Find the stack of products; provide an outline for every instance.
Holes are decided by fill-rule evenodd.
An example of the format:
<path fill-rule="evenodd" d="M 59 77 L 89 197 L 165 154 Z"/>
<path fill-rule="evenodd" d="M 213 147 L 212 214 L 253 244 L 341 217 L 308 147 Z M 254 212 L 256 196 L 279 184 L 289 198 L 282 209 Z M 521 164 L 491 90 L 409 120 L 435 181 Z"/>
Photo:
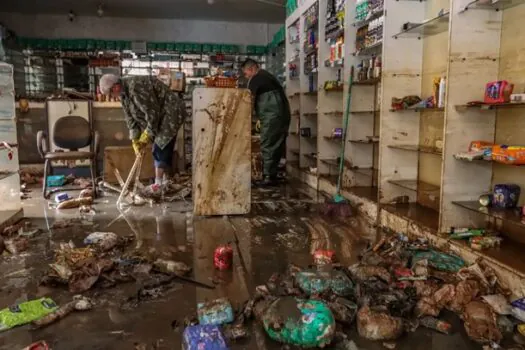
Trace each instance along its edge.
<path fill-rule="evenodd" d="M 450 238 L 456 240 L 461 240 L 468 239 L 470 247 L 477 250 L 481 250 L 494 247 L 500 246 L 502 238 L 495 235 L 487 230 L 483 229 L 465 228 L 456 228 L 452 227 L 450 231 Z"/>
<path fill-rule="evenodd" d="M 514 165 L 525 165 L 525 146 L 498 145 L 487 141 L 472 141 L 467 152 L 461 152 L 454 155 L 455 158 L 459 160 L 466 160 L 470 161 L 477 160 L 481 160 L 492 161 L 505 164 Z"/>
<path fill-rule="evenodd" d="M 356 37 L 356 51 L 358 52 L 364 50 L 381 42 L 383 38 L 383 34 L 384 16 L 381 16 L 372 20 L 367 24 L 361 27 L 357 30 Z"/>
<path fill-rule="evenodd" d="M 381 77 L 381 56 L 377 56 L 366 60 L 362 60 L 357 66 L 355 80 L 356 82 L 379 78 Z"/>
<path fill-rule="evenodd" d="M 340 36 L 344 35 L 344 28 L 345 4 L 345 0 L 327 0 L 327 10 L 325 30 L 325 38 L 335 38 L 340 35 Z"/>

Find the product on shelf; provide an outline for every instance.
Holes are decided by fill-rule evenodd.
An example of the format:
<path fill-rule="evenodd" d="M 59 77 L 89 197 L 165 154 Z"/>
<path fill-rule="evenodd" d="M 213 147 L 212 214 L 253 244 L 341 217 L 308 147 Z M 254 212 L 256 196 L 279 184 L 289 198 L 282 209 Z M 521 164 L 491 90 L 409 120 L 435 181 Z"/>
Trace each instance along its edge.
<path fill-rule="evenodd" d="M 402 98 L 398 98 L 394 97 L 392 98 L 391 105 L 392 109 L 397 110 L 399 110 L 408 109 L 414 105 L 415 105 L 421 101 L 421 98 L 418 96 L 413 95 L 409 96 L 406 96 Z"/>
<path fill-rule="evenodd" d="M 520 186 L 515 184 L 494 184 L 493 199 L 493 203 L 492 203 L 494 207 L 503 208 L 512 208 L 516 207 L 519 199 L 520 193 Z"/>
<path fill-rule="evenodd" d="M 510 101 L 510 97 L 512 93 L 514 85 L 505 80 L 499 81 L 491 82 L 487 83 L 485 88 L 484 103 L 504 103 Z"/>
<path fill-rule="evenodd" d="M 525 146 L 519 146 L 497 145 L 492 146 L 492 160 L 502 163 L 506 164 L 517 165 L 525 165 Z"/>

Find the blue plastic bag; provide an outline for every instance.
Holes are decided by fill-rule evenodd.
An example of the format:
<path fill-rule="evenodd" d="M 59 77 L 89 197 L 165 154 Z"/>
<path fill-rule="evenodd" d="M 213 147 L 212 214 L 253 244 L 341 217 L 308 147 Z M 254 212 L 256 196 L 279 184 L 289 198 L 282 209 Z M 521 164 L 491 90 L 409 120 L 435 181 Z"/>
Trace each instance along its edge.
<path fill-rule="evenodd" d="M 185 329 L 183 333 L 183 349 L 188 350 L 227 350 L 228 348 L 224 338 L 219 327 L 211 325 L 197 325 L 195 326 L 190 326 Z"/>

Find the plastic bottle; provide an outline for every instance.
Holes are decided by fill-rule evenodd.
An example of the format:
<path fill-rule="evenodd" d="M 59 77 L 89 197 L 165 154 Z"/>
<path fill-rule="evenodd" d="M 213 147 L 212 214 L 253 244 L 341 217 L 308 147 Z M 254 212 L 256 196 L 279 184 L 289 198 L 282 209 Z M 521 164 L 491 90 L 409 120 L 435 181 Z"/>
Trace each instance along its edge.
<path fill-rule="evenodd" d="M 438 102 L 438 108 L 442 108 L 444 107 L 445 99 L 446 81 L 444 76 L 442 76 L 439 83 Z"/>

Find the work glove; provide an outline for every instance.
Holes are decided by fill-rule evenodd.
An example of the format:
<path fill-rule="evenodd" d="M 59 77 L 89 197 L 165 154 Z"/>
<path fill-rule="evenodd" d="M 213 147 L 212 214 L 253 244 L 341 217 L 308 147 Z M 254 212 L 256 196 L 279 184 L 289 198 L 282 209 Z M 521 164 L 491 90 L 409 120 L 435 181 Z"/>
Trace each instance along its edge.
<path fill-rule="evenodd" d="M 147 147 L 151 141 L 147 131 L 145 131 L 140 135 L 141 136 L 137 139 L 132 140 L 132 146 L 136 156 L 143 154 L 145 147 Z"/>
<path fill-rule="evenodd" d="M 257 120 L 255 127 L 255 130 L 258 132 L 260 132 L 261 124 L 260 125 L 260 120 Z"/>

